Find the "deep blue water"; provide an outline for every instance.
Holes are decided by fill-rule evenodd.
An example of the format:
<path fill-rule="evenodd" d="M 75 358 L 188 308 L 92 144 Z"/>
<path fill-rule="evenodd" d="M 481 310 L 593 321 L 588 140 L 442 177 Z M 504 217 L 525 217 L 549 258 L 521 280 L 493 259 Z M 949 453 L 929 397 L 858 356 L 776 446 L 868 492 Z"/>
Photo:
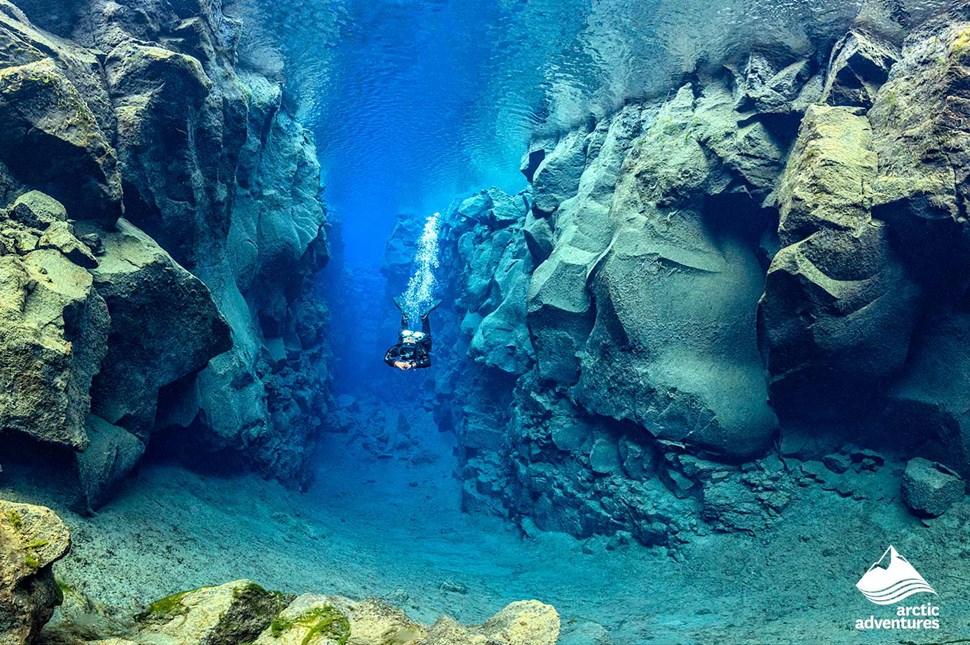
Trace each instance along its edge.
<path fill-rule="evenodd" d="M 300 3 L 264 3 L 265 16 L 247 23 L 283 35 L 288 81 L 298 94 L 303 118 L 316 132 L 329 208 L 343 220 L 348 264 L 377 266 L 395 215 L 405 211 L 421 218 L 448 205 L 455 196 L 493 185 L 514 192 L 525 185 L 518 171 L 520 158 L 533 134 L 558 132 L 584 119 L 609 113 L 629 97 L 662 94 L 697 64 L 713 66 L 756 45 L 800 49 L 819 34 L 836 36 L 862 0 L 819 0 L 809 3 L 792 0 L 497 0 L 488 2 L 435 0 L 318 0 Z"/>

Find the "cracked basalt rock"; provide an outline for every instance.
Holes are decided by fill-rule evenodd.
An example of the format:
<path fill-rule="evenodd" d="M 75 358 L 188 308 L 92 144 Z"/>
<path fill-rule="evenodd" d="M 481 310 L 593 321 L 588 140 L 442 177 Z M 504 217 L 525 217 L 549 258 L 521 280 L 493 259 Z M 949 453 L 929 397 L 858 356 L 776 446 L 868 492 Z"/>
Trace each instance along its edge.
<path fill-rule="evenodd" d="M 81 486 L 91 507 L 104 502 L 158 432 L 165 451 L 195 455 L 213 451 L 295 486 L 307 483 L 307 462 L 327 404 L 326 309 L 313 293 L 311 277 L 328 259 L 319 171 L 312 135 L 300 124 L 280 82 L 251 71 L 239 54 L 240 24 L 225 15 L 219 3 L 138 4 L 97 0 L 80 9 L 68 2 L 38 3 L 26 0 L 21 8 L 0 1 L 0 113 L 6 125 L 0 137 L 0 203 L 9 204 L 0 232 L 6 340 L 0 340 L 0 380 L 19 395 L 0 402 L 3 429 L 77 451 Z"/>

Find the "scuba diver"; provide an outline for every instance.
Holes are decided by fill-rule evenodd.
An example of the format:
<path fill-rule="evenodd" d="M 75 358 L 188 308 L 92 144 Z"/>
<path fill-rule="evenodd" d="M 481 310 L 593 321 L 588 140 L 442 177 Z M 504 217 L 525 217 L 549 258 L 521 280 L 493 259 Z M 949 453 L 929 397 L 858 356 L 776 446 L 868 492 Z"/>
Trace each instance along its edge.
<path fill-rule="evenodd" d="M 385 354 L 384 361 L 389 366 L 405 371 L 412 369 L 423 369 L 431 366 L 431 359 L 430 355 L 432 344 L 429 316 L 431 312 L 441 304 L 441 300 L 435 300 L 428 309 L 421 316 L 421 331 L 411 330 L 408 317 L 399 298 L 395 296 L 394 303 L 402 313 L 399 342 L 390 348 Z"/>

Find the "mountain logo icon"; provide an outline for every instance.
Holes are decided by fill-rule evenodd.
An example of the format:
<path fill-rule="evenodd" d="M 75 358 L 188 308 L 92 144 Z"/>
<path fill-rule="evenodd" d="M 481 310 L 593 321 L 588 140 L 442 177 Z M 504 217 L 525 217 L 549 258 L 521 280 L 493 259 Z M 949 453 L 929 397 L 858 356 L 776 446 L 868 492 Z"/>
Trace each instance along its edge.
<path fill-rule="evenodd" d="M 880 559 L 872 565 L 858 582 L 856 586 L 870 602 L 880 605 L 887 605 L 894 604 L 917 593 L 937 593 L 916 570 L 913 566 L 890 545 Z"/>

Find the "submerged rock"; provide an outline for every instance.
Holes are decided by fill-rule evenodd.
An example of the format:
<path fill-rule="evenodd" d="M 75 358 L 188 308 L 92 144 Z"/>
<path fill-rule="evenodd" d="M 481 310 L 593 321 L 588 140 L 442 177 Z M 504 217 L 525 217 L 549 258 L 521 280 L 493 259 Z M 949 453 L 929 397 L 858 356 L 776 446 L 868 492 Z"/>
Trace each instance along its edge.
<path fill-rule="evenodd" d="M 87 448 L 76 457 L 82 492 L 89 509 L 96 509 L 103 505 L 128 473 L 137 465 L 145 451 L 146 446 L 143 441 L 123 428 L 111 424 L 92 414 L 88 416 L 86 428 L 90 442 Z"/>
<path fill-rule="evenodd" d="M 67 555 L 71 543 L 68 529 L 52 510 L 43 507 L 0 500 L 0 643 L 15 645 L 36 642 L 42 629 L 62 601 L 62 594 L 53 576 L 52 564 Z"/>
<path fill-rule="evenodd" d="M 0 424 L 4 429 L 17 431 L 45 443 L 82 450 L 88 442 L 84 426 L 90 403 L 89 389 L 107 351 L 109 319 L 106 303 L 97 292 L 89 271 L 91 255 L 78 252 L 83 246 L 67 223 L 61 219 L 64 207 L 50 197 L 35 193 L 18 200 L 11 210 L 20 214 L 0 222 L 0 246 L 5 251 L 0 257 L 0 397 Z M 56 228 L 60 242 L 55 244 L 51 236 L 45 236 Z"/>
<path fill-rule="evenodd" d="M 893 44 L 865 31 L 854 29 L 841 39 L 834 48 L 825 81 L 821 102 L 838 106 L 855 106 L 865 108 L 871 107 L 879 88 L 888 79 L 891 67 L 899 57 L 900 53 Z"/>
<path fill-rule="evenodd" d="M 79 227 L 84 232 L 97 234 L 103 245 L 98 267 L 92 271 L 96 291 L 106 301 L 111 320 L 109 331 L 110 346 L 101 370 L 92 386 L 92 410 L 109 423 L 121 425 L 129 431 L 146 438 L 154 424 L 159 390 L 183 377 L 203 369 L 210 359 L 231 347 L 229 327 L 216 305 L 208 288 L 197 278 L 182 267 L 150 237 L 125 220 L 119 220 L 116 230 L 106 230 L 91 226 Z"/>
<path fill-rule="evenodd" d="M 868 208 L 869 187 L 877 175 L 877 158 L 873 149 L 871 128 L 866 118 L 849 108 L 815 106 L 808 110 L 777 192 L 780 205 L 779 238 L 784 246 L 772 259 L 759 308 L 759 340 L 771 380 L 771 397 L 779 413 L 811 418 L 835 417 L 879 402 L 873 395 L 883 393 L 906 359 L 909 340 L 917 320 L 915 313 L 920 295 L 890 243 L 888 226 L 872 217 Z"/>
<path fill-rule="evenodd" d="M 511 603 L 483 624 L 465 626 L 445 616 L 429 627 L 413 621 L 401 610 L 376 599 L 356 601 L 341 596 L 306 594 L 296 597 L 265 590 L 250 581 L 242 580 L 222 585 L 178 593 L 154 602 L 137 618 L 135 626 L 118 638 L 83 640 L 102 645 L 180 645 L 189 643 L 201 645 L 227 645 L 231 643 L 252 643 L 256 645 L 376 645 L 383 642 L 401 645 L 555 645 L 559 636 L 560 620 L 555 608 L 533 600 Z"/>
<path fill-rule="evenodd" d="M 215 645 L 253 642 L 269 625 L 272 620 L 286 605 L 291 596 L 268 591 L 248 580 L 240 580 L 220 585 L 175 594 L 154 602 L 137 619 L 137 626 L 132 634 L 127 634 L 125 638 L 136 643 L 192 643 L 202 645 Z"/>
<path fill-rule="evenodd" d="M 941 464 L 921 458 L 914 458 L 907 463 L 903 478 L 902 487 L 903 499 L 907 506 L 918 515 L 933 517 L 941 515 L 964 495 L 965 484 L 954 471 Z"/>

